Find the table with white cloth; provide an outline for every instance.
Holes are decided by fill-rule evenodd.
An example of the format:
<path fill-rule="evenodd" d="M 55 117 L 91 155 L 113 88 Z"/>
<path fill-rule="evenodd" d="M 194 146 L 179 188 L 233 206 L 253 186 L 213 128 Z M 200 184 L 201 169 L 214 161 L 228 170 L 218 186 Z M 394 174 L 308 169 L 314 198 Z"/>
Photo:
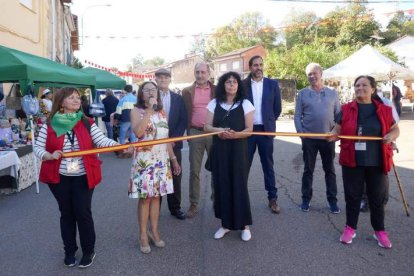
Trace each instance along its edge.
<path fill-rule="evenodd" d="M 25 145 L 18 148 L 14 150 L 0 151 L 0 194 L 8 194 L 16 192 L 19 192 L 35 183 L 36 178 L 38 175 L 34 168 L 34 155 L 32 151 L 32 147 L 29 145 Z"/>

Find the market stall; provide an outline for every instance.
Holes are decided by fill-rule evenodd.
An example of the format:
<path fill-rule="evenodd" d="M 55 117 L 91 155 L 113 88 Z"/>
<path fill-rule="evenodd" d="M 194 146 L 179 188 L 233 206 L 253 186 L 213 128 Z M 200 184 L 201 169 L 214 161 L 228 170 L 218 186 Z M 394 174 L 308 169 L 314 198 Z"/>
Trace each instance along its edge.
<path fill-rule="evenodd" d="M 35 127 L 38 122 L 36 115 L 25 118 L 24 114 L 17 119 L 17 112 L 7 112 L 15 110 L 19 105 L 19 98 L 25 94 L 31 93 L 35 96 L 38 92 L 40 87 L 62 87 L 66 86 L 85 87 L 91 88 L 94 94 L 96 82 L 96 77 L 82 72 L 81 71 L 50 60 L 13 49 L 2 46 L 0 46 L 0 83 L 10 83 L 19 84 L 12 87 L 15 91 L 14 95 L 6 95 L 6 112 L 0 116 L 2 123 L 5 128 L 2 127 L 0 141 L 2 150 L 15 150 L 28 144 L 31 145 L 31 150 L 24 155 L 18 156 L 21 163 L 19 168 L 19 172 L 15 176 L 15 185 L 7 188 L 15 191 L 19 191 L 23 188 L 21 178 L 24 168 L 28 168 L 34 165 L 31 169 L 34 173 L 33 177 L 29 177 L 29 181 L 37 183 L 39 166 L 38 165 L 39 160 L 36 160 L 32 151 L 33 147 Z M 22 135 L 29 130 L 30 135 Z M 11 124 L 7 127 L 7 120 Z M 37 192 L 39 190 L 37 184 Z M 0 186 L 0 193 L 2 188 Z"/>

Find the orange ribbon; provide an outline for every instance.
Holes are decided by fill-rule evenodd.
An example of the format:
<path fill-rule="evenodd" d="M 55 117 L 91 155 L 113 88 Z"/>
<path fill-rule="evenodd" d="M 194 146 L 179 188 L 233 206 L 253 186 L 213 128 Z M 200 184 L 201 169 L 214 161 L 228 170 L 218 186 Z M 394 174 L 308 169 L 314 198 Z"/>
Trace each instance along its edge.
<path fill-rule="evenodd" d="M 196 135 L 177 137 L 167 138 L 145 141 L 131 143 L 113 146 L 97 148 L 86 150 L 80 151 L 64 152 L 62 156 L 65 158 L 72 157 L 77 157 L 85 155 L 96 154 L 117 151 L 126 149 L 132 146 L 135 147 L 141 147 L 157 145 L 158 144 L 169 143 L 206 137 L 216 135 L 223 132 L 214 132 L 212 133 L 205 133 Z M 249 135 L 272 136 L 302 137 L 329 137 L 333 135 L 329 133 L 302 133 L 280 132 L 244 132 Z M 382 140 L 382 137 L 366 136 L 358 136 L 338 135 L 337 137 L 341 139 L 364 140 Z"/>

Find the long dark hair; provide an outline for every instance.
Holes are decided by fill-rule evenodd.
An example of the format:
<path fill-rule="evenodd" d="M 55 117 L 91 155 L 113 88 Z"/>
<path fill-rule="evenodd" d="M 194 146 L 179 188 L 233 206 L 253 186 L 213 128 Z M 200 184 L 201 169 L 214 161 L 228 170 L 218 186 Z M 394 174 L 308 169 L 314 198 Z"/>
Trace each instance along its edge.
<path fill-rule="evenodd" d="M 138 108 L 145 109 L 148 107 L 145 104 L 143 88 L 148 84 L 152 84 L 156 87 L 157 91 L 157 108 L 153 110 L 157 111 L 161 111 L 163 109 L 162 100 L 161 102 L 160 92 L 158 87 L 154 82 L 150 81 L 146 81 L 139 86 L 139 88 L 137 96 L 137 103 L 136 105 Z"/>
<path fill-rule="evenodd" d="M 375 78 L 371 76 L 367 75 L 361 75 L 356 78 L 354 82 L 354 87 L 359 79 L 364 78 L 365 78 L 369 81 L 370 85 L 374 90 L 374 92 L 371 96 L 371 100 L 375 100 L 381 102 L 379 103 L 383 103 L 382 99 L 378 96 L 377 89 L 377 84 Z"/>
<path fill-rule="evenodd" d="M 227 97 L 225 89 L 225 82 L 232 77 L 233 77 L 237 80 L 238 86 L 237 93 L 234 99 L 234 102 L 241 101 L 245 99 L 246 98 L 246 94 L 243 83 L 242 83 L 240 75 L 236 72 L 231 71 L 224 74 L 219 78 L 218 83 L 215 90 L 215 96 L 216 100 L 218 103 L 222 103 L 227 101 Z"/>
<path fill-rule="evenodd" d="M 57 112 L 59 112 L 62 107 L 63 101 L 70 96 L 75 92 L 80 96 L 81 96 L 79 90 L 74 87 L 63 87 L 54 93 L 51 111 L 47 119 L 47 124 L 50 124 L 53 117 Z M 87 128 L 90 129 L 90 124 L 87 117 L 84 115 L 82 115 L 82 121 Z M 81 104 L 79 110 L 83 109 L 82 108 L 82 105 Z"/>

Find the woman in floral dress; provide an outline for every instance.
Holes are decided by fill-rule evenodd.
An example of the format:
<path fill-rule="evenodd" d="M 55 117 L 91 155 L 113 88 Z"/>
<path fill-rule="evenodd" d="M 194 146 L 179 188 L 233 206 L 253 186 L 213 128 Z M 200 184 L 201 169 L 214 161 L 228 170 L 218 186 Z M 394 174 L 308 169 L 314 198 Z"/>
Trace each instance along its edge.
<path fill-rule="evenodd" d="M 181 170 L 170 144 L 163 144 L 137 148 L 134 155 L 131 171 L 131 176 L 128 193 L 130 198 L 138 198 L 138 208 L 139 240 L 141 253 L 151 253 L 149 241 L 152 241 L 156 247 L 164 247 L 165 243 L 160 237 L 158 230 L 158 224 L 160 209 L 160 197 L 173 192 L 172 173 L 179 175 Z M 152 82 L 144 82 L 139 88 L 136 107 L 131 112 L 131 128 L 134 132 L 140 141 L 168 138 L 168 126 L 165 114 L 162 109 L 162 104 L 157 86 Z M 148 231 L 148 219 L 150 222 L 152 231 Z"/>

